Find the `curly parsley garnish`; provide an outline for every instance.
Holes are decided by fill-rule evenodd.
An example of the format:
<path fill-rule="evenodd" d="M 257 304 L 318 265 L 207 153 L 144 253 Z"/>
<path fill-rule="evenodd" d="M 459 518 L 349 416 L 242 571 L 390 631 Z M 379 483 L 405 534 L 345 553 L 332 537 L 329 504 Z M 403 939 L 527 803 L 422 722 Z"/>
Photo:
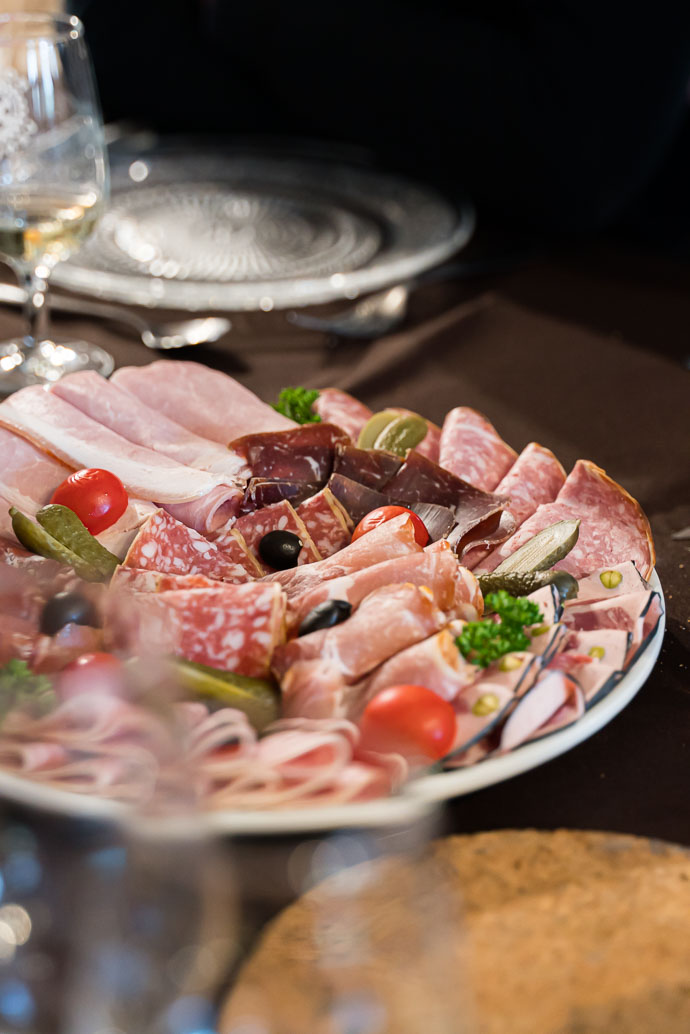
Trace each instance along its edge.
<path fill-rule="evenodd" d="M 272 406 L 276 411 L 300 424 L 304 424 L 316 422 L 321 422 L 321 417 L 311 409 L 319 394 L 319 390 L 311 390 L 298 386 L 285 388 L 280 392 L 277 403 Z"/>
<path fill-rule="evenodd" d="M 525 626 L 536 624 L 541 621 L 542 615 L 537 604 L 525 598 L 513 597 L 503 589 L 485 596 L 486 609 L 493 614 L 476 622 L 468 622 L 456 640 L 456 645 L 466 659 L 477 666 L 486 667 L 492 662 L 507 653 L 524 650 L 529 646 L 530 640 L 524 630 Z"/>
<path fill-rule="evenodd" d="M 33 673 L 24 660 L 12 659 L 0 669 L 0 719 L 4 717 L 9 711 L 20 706 L 36 717 L 47 713 L 54 708 L 57 702 L 51 679 L 47 676 Z"/>

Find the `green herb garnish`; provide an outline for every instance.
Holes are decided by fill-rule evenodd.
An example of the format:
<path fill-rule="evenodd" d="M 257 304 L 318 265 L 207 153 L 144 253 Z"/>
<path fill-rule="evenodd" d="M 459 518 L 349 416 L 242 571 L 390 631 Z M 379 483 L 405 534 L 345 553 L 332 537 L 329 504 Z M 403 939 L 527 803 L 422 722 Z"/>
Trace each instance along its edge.
<path fill-rule="evenodd" d="M 0 669 L 0 719 L 16 707 L 21 707 L 36 717 L 46 714 L 56 706 L 57 701 L 51 680 L 48 676 L 33 673 L 24 660 L 12 659 Z"/>
<path fill-rule="evenodd" d="M 300 424 L 304 424 L 316 422 L 321 422 L 321 417 L 311 409 L 319 394 L 319 390 L 310 390 L 299 386 L 285 388 L 280 392 L 277 403 L 272 406 L 276 411 Z"/>
<path fill-rule="evenodd" d="M 514 598 L 503 589 L 497 592 L 488 594 L 485 600 L 487 608 L 494 615 L 475 622 L 468 622 L 456 640 L 456 645 L 466 659 L 477 666 L 486 667 L 493 661 L 508 653 L 524 650 L 529 646 L 530 640 L 524 630 L 525 626 L 536 624 L 543 617 L 537 604 L 524 598 Z"/>

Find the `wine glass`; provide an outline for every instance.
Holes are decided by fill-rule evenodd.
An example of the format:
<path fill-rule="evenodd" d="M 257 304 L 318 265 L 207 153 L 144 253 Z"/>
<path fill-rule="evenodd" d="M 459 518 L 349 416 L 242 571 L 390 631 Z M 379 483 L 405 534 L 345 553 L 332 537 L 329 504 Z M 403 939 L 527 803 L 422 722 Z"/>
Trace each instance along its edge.
<path fill-rule="evenodd" d="M 40 13 L 0 14 L 0 257 L 12 267 L 27 293 L 25 312 L 29 329 L 25 337 L 0 344 L 0 394 L 6 394 L 29 384 L 50 383 L 69 372 L 93 368 L 107 376 L 113 369 L 112 357 L 98 347 L 81 341 L 59 342 L 47 333 L 47 283 L 53 266 L 73 253 L 94 228 L 107 198 L 109 182 L 100 111 L 82 24 L 75 16 Z"/>

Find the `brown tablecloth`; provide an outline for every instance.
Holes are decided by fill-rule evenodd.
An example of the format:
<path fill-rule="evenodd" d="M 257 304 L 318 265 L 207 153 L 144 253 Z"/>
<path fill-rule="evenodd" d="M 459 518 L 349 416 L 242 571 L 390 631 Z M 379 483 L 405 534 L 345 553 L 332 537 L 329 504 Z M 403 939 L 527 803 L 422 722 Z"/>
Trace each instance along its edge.
<path fill-rule="evenodd" d="M 486 280 L 426 287 L 414 297 L 410 317 L 402 331 L 370 345 L 344 343 L 332 348 L 323 337 L 289 330 L 281 313 L 236 318 L 233 332 L 214 348 L 187 350 L 184 356 L 210 363 L 233 374 L 268 400 L 287 384 L 334 385 L 349 389 L 374 408 L 404 404 L 439 422 L 450 407 L 463 403 L 483 410 L 515 449 L 534 439 L 552 448 L 567 467 L 580 457 L 593 459 L 640 500 L 651 520 L 658 553 L 657 567 L 667 598 L 667 633 L 660 660 L 647 684 L 622 715 L 586 743 L 535 771 L 449 804 L 446 829 L 459 832 L 508 826 L 588 828 L 652 835 L 690 845 L 690 542 L 672 540 L 672 534 L 690 525 L 690 377 L 683 360 L 690 352 L 690 269 L 650 259 L 586 250 Z M 148 362 L 153 357 L 135 339 L 94 321 L 60 320 L 59 333 L 84 336 L 111 350 L 119 364 Z M 21 328 L 17 315 L 0 310 L 0 335 L 5 337 Z"/>

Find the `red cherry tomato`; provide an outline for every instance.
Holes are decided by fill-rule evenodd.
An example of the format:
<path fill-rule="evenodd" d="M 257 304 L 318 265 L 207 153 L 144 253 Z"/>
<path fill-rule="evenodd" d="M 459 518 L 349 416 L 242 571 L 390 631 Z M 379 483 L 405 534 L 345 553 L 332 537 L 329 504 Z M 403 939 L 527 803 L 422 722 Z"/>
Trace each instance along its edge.
<path fill-rule="evenodd" d="M 377 508 L 371 511 L 357 524 L 352 535 L 352 542 L 386 522 L 402 514 L 407 514 L 412 519 L 415 539 L 420 546 L 425 546 L 429 540 L 429 534 L 421 518 L 415 513 L 407 508 L 402 506 L 389 505 Z"/>
<path fill-rule="evenodd" d="M 58 684 L 59 694 L 62 699 L 66 699 L 83 694 L 104 694 L 114 696 L 122 696 L 124 691 L 124 664 L 113 654 L 102 652 L 93 652 L 84 654 L 63 668 L 59 675 Z"/>
<path fill-rule="evenodd" d="M 109 471 L 97 468 L 82 469 L 71 475 L 55 490 L 51 502 L 66 506 L 76 514 L 92 534 L 96 535 L 115 524 L 125 511 L 128 504 L 128 495 L 121 481 Z"/>
<path fill-rule="evenodd" d="M 456 717 L 452 705 L 424 686 L 403 684 L 391 687 L 378 693 L 367 705 L 360 720 L 361 746 L 366 750 L 400 753 L 412 763 L 428 764 L 445 756 L 452 746 L 456 730 Z"/>

